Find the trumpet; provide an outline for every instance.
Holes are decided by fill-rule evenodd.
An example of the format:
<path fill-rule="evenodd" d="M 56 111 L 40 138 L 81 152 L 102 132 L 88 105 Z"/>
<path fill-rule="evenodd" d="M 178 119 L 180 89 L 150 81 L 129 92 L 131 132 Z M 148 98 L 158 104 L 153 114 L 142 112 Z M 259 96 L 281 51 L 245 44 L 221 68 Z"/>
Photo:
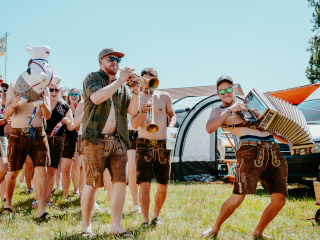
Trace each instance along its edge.
<path fill-rule="evenodd" d="M 133 84 L 137 85 L 142 88 L 143 88 L 143 84 L 146 83 L 148 84 L 148 89 L 153 90 L 157 89 L 159 84 L 159 82 L 158 78 L 154 77 L 155 78 L 148 79 L 137 74 L 133 73 L 132 76 L 131 75 L 127 81 L 127 85 L 130 86 L 134 85 Z M 134 82 L 129 79 L 134 78 L 135 78 L 139 80 L 139 82 Z M 118 68 L 118 70 L 120 70 L 121 71 L 123 69 Z"/>
<path fill-rule="evenodd" d="M 152 102 L 151 109 L 150 108 L 147 112 L 147 123 L 146 130 L 150 133 L 155 133 L 159 130 L 159 126 L 155 124 L 154 119 L 154 95 L 152 95 L 152 99 L 151 100 Z M 146 101 L 149 101 L 150 97 L 150 89 L 148 89 L 148 100 Z M 150 112 L 151 111 L 151 114 Z"/>

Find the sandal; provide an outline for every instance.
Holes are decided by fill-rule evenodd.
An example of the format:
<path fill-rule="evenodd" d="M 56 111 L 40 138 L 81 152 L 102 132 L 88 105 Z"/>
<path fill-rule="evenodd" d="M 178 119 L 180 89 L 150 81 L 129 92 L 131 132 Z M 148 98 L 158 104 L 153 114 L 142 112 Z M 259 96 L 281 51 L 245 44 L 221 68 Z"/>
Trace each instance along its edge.
<path fill-rule="evenodd" d="M 262 236 L 252 236 L 252 239 L 257 240 L 263 240 L 274 239 L 274 238 L 263 234 Z"/>
<path fill-rule="evenodd" d="M 154 227 L 158 225 L 163 225 L 164 224 L 162 220 L 158 217 L 157 217 L 153 219 L 152 220 L 150 224 L 150 225 Z"/>
<path fill-rule="evenodd" d="M 139 228 L 149 228 L 150 226 L 149 222 L 143 222 L 140 226 Z"/>
<path fill-rule="evenodd" d="M 13 213 L 13 210 L 10 208 L 4 208 L 3 213 L 4 214 L 9 214 Z"/>
<path fill-rule="evenodd" d="M 38 220 L 49 220 L 51 216 L 50 215 L 49 213 L 45 212 L 38 218 L 35 219 Z"/>
<path fill-rule="evenodd" d="M 92 231 L 90 232 L 80 232 L 79 235 L 83 237 L 91 237 L 95 235 Z"/>

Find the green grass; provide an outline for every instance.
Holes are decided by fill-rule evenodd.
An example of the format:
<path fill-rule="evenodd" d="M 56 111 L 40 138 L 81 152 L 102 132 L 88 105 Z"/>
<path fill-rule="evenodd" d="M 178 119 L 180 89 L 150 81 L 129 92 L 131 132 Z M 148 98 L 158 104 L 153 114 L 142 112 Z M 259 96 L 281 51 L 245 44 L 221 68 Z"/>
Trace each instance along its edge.
<path fill-rule="evenodd" d="M 122 226 L 126 229 L 135 233 L 135 239 L 199 239 L 201 232 L 209 228 L 213 223 L 218 214 L 222 204 L 231 194 L 233 185 L 219 184 L 187 183 L 170 183 L 168 191 L 168 196 L 161 213 L 161 217 L 165 224 L 153 229 L 139 230 L 139 226 L 143 221 L 142 216 L 138 214 L 131 215 L 132 205 L 128 188 L 123 214 Z M 27 195 L 25 184 L 18 184 L 13 199 L 15 213 L 11 215 L 0 215 L 0 239 L 83 239 L 77 235 L 81 228 L 81 222 L 80 201 L 75 198 L 69 203 L 62 203 L 60 194 L 53 194 L 54 207 L 46 209 L 54 218 L 47 222 L 39 223 L 34 220 L 36 211 L 30 207 L 35 194 Z M 313 220 L 307 221 L 302 219 L 314 217 L 315 213 L 319 208 L 315 204 L 314 194 L 312 190 L 295 185 L 290 187 L 290 192 L 285 206 L 279 214 L 267 228 L 265 233 L 277 239 L 320 239 L 320 227 Z M 256 195 L 248 195 L 243 203 L 223 225 L 219 234 L 219 239 L 250 239 L 250 235 L 255 227 L 264 208 L 269 202 L 270 198 L 260 186 Z M 93 239 L 114 239 L 108 235 L 110 228 L 110 214 L 106 210 L 109 206 L 106 192 L 100 189 L 97 198 L 100 210 L 93 213 L 92 220 L 93 231 L 98 235 Z M 152 184 L 152 203 L 150 209 L 152 214 L 156 184 Z"/>

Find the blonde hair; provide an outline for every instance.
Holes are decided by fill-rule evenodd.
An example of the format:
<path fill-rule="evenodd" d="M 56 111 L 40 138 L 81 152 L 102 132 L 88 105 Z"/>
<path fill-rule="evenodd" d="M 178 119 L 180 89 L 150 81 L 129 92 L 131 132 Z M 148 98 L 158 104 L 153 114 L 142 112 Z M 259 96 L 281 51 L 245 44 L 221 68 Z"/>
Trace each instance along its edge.
<path fill-rule="evenodd" d="M 68 93 L 67 100 L 67 102 L 70 106 L 70 102 L 69 98 L 70 96 L 69 95 L 71 91 L 75 91 L 79 93 L 79 99 L 78 103 L 82 100 L 82 96 L 80 90 L 76 88 L 72 88 Z"/>

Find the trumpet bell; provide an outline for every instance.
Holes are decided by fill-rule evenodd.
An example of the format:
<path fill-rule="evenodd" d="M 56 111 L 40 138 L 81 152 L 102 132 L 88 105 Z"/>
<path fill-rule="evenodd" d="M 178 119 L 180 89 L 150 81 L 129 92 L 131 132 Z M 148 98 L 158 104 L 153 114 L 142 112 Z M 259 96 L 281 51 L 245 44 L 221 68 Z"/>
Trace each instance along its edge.
<path fill-rule="evenodd" d="M 148 87 L 150 90 L 154 90 L 158 88 L 159 82 L 158 78 L 152 78 L 149 80 Z"/>
<path fill-rule="evenodd" d="M 159 129 L 158 125 L 154 124 L 149 124 L 146 126 L 146 130 L 150 133 L 156 133 Z"/>

